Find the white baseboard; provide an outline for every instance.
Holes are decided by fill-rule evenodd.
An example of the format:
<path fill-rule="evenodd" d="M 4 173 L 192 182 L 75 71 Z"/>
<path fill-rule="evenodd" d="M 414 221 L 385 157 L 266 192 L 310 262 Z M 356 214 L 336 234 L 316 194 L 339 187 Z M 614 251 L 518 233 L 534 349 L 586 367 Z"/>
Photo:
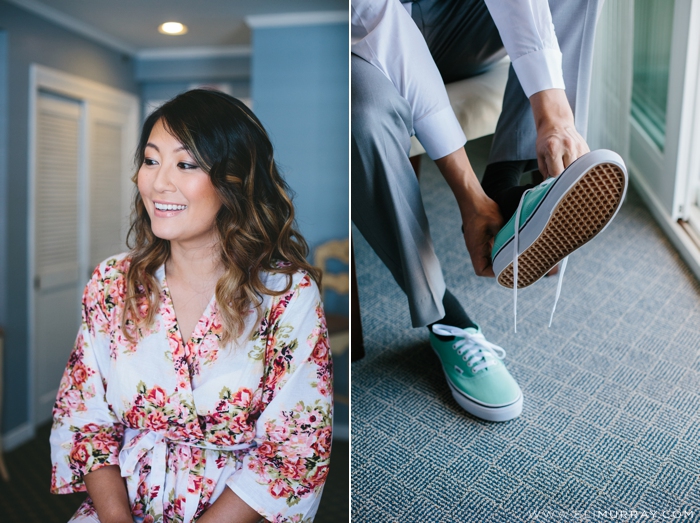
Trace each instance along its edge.
<path fill-rule="evenodd" d="M 668 212 L 653 192 L 644 178 L 638 172 L 634 165 L 630 163 L 629 168 L 630 180 L 639 193 L 642 199 L 653 216 L 669 240 L 677 250 L 684 261 L 695 276 L 700 280 L 700 250 L 684 228 L 671 218 Z"/>
<path fill-rule="evenodd" d="M 3 451 L 8 452 L 33 438 L 35 434 L 34 428 L 31 423 L 27 422 L 4 434 L 2 440 Z"/>

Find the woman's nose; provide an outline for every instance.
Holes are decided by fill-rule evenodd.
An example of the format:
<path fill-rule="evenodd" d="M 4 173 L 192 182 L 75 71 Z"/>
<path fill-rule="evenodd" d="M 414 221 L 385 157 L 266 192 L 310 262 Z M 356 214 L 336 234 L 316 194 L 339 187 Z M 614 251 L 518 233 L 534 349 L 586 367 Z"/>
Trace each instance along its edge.
<path fill-rule="evenodd" d="M 174 191 L 175 187 L 172 181 L 172 168 L 166 164 L 162 165 L 156 170 L 155 175 L 153 182 L 153 188 L 158 192 L 165 192 Z"/>

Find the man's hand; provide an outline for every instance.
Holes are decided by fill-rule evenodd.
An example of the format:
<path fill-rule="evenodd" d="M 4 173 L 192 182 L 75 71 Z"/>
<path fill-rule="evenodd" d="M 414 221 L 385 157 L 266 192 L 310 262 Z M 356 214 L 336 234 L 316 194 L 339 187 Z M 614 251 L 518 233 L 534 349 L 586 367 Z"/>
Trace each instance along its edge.
<path fill-rule="evenodd" d="M 495 277 L 492 265 L 491 253 L 495 237 L 504 224 L 497 204 L 485 195 L 466 205 L 462 213 L 465 244 L 470 255 L 475 273 L 479 276 Z"/>
<path fill-rule="evenodd" d="M 530 101 L 535 121 L 537 131 L 536 150 L 539 169 L 545 179 L 557 176 L 575 160 L 590 150 L 587 144 L 575 127 L 573 114 L 563 89 L 549 89 L 534 94 L 530 97 Z"/>
<path fill-rule="evenodd" d="M 485 195 L 476 177 L 463 148 L 435 161 L 438 167 L 456 197 L 461 213 L 463 222 L 465 243 L 471 258 L 475 273 L 480 276 L 494 276 L 491 261 L 491 251 L 495 236 L 503 225 L 503 221 L 496 203 Z"/>

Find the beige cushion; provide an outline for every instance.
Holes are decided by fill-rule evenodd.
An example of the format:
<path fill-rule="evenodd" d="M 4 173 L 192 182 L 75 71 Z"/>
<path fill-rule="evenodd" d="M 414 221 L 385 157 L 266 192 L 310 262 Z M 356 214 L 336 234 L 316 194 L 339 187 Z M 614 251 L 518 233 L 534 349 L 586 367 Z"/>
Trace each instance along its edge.
<path fill-rule="evenodd" d="M 494 133 L 498 118 L 501 112 L 503 97 L 507 80 L 510 61 L 506 56 L 485 73 L 475 77 L 447 84 L 446 88 L 449 99 L 456 116 L 461 125 L 468 140 L 479 138 Z M 410 156 L 422 154 L 426 151 L 414 135 L 412 141 Z"/>

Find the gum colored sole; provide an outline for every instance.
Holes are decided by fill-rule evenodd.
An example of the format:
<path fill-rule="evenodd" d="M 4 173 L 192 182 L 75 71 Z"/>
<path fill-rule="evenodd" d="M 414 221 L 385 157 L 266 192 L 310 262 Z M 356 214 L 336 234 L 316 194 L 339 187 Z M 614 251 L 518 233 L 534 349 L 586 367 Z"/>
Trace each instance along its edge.
<path fill-rule="evenodd" d="M 541 235 L 518 257 L 518 288 L 527 287 L 538 280 L 564 258 L 596 236 L 614 216 L 620 204 L 625 187 L 625 175 L 617 165 L 604 163 L 592 168 L 580 179 L 560 201 L 555 208 Z M 513 268 L 511 263 L 499 275 L 498 282 L 505 287 L 513 288 Z"/>

